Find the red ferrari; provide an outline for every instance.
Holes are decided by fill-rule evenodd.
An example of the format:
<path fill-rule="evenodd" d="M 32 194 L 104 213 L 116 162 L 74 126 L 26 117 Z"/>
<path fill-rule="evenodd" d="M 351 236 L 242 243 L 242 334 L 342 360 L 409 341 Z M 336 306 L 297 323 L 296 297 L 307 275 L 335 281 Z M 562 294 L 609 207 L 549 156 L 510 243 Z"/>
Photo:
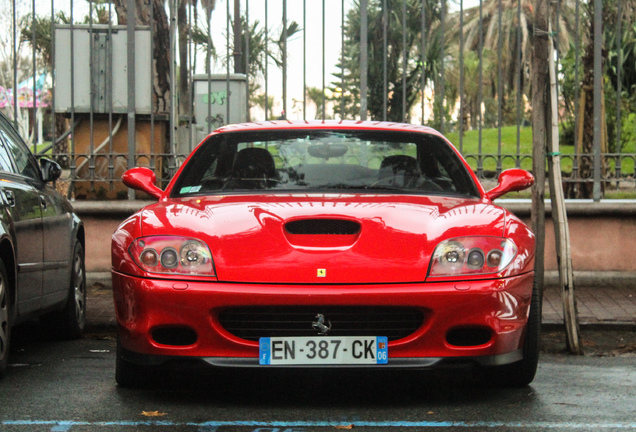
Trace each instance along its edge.
<path fill-rule="evenodd" d="M 479 376 L 487 376 L 498 385 L 523 386 L 533 381 L 537 367 L 541 304 L 534 280 L 534 234 L 512 213 L 492 203 L 500 195 L 532 186 L 533 175 L 518 168 L 502 171 L 496 187 L 486 192 L 458 151 L 439 132 L 423 126 L 372 122 L 295 122 L 279 121 L 225 126 L 212 133 L 195 149 L 163 191 L 155 183 L 155 174 L 147 168 L 132 168 L 122 178 L 128 187 L 146 192 L 158 200 L 124 221 L 112 236 L 112 276 L 118 326 L 116 381 L 123 386 L 138 386 L 159 365 L 172 360 L 194 359 L 214 367 L 292 368 L 406 368 L 425 369 L 472 365 Z"/>

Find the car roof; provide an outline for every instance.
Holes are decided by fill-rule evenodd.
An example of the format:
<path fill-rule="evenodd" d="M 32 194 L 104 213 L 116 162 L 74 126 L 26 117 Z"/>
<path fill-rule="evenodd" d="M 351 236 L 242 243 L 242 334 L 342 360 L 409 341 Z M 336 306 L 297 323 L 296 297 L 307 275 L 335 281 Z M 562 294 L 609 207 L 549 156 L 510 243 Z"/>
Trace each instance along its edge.
<path fill-rule="evenodd" d="M 426 126 L 394 122 L 372 121 L 336 120 L 313 120 L 307 121 L 277 120 L 275 121 L 264 121 L 248 123 L 225 125 L 214 131 L 216 133 L 234 132 L 260 130 L 277 129 L 277 130 L 286 129 L 355 129 L 366 130 L 414 132 L 433 134 L 438 136 L 443 137 L 441 133 L 434 129 Z"/>

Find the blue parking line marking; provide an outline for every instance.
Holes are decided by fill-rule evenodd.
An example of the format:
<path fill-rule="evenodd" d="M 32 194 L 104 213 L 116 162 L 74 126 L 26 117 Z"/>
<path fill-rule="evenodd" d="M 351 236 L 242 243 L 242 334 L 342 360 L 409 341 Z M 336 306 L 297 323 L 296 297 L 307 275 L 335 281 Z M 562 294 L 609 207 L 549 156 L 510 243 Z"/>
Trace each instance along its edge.
<path fill-rule="evenodd" d="M 94 421 L 26 420 L 1 420 L 0 425 L 13 426 L 32 426 L 51 425 L 51 432 L 67 432 L 74 426 L 107 427 L 136 427 L 140 426 L 171 427 L 197 427 L 200 432 L 215 432 L 218 428 L 235 426 L 265 428 L 337 427 L 341 426 L 368 427 L 425 428 L 498 428 L 521 429 L 615 429 L 636 430 L 636 423 L 603 423 L 551 422 L 547 421 L 539 422 L 512 422 L 454 421 L 301 421 L 274 421 L 270 422 L 256 421 L 212 421 L 196 423 L 192 422 L 164 421 Z"/>
<path fill-rule="evenodd" d="M 72 428 L 73 424 L 73 422 L 69 422 L 65 421 L 64 422 L 60 422 L 51 428 L 51 432 L 67 432 Z"/>

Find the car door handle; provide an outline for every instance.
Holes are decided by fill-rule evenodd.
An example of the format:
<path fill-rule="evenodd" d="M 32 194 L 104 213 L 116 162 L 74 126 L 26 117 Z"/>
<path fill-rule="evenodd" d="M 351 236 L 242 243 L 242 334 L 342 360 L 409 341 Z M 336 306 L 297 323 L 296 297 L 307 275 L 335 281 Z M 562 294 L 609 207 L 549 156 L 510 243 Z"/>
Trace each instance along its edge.
<path fill-rule="evenodd" d="M 3 193 L 6 201 L 9 207 L 15 207 L 15 196 L 13 191 L 11 190 L 3 190 Z"/>
<path fill-rule="evenodd" d="M 47 204 L 46 200 L 44 196 L 40 196 L 40 201 L 42 210 L 45 211 L 47 208 Z"/>

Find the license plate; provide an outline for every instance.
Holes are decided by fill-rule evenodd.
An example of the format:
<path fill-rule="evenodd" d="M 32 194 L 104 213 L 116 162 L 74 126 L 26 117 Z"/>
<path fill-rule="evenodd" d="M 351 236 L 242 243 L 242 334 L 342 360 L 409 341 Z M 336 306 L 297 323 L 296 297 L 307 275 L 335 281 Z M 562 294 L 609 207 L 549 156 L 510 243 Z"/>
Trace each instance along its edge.
<path fill-rule="evenodd" d="M 259 343 L 260 353 L 258 362 L 262 365 L 320 365 L 371 364 L 388 364 L 388 338 L 383 336 L 363 337 L 322 337 L 282 337 L 260 338 Z"/>

